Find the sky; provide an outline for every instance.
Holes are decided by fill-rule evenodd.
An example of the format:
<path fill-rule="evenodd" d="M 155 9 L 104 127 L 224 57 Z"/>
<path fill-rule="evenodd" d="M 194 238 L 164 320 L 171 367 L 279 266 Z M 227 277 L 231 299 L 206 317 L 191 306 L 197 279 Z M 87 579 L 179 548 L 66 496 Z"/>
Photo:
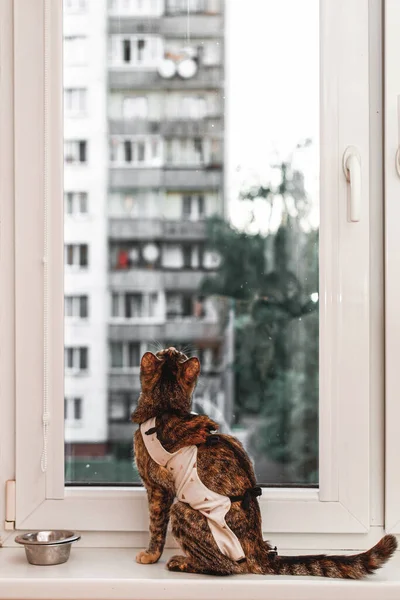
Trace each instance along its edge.
<path fill-rule="evenodd" d="M 298 160 L 305 174 L 307 187 L 316 207 L 311 216 L 312 225 L 316 225 L 318 221 L 318 209 L 319 77 L 319 0 L 226 0 L 226 138 L 227 196 L 232 220 L 237 226 L 246 221 L 248 208 L 245 203 L 236 202 L 238 191 L 244 185 L 268 180 L 272 175 L 268 166 L 279 157 L 286 158 L 298 142 L 307 138 L 313 138 L 313 147 L 299 155 Z M 262 230 L 266 220 L 265 203 L 259 203 L 256 207 L 256 218 Z"/>

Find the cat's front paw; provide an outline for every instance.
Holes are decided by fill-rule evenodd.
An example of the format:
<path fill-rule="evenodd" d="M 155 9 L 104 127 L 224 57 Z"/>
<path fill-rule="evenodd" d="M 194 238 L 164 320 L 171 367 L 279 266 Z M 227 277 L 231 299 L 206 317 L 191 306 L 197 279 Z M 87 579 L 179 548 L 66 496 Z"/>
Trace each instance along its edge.
<path fill-rule="evenodd" d="M 148 550 L 144 550 L 139 552 L 136 556 L 136 562 L 140 564 L 151 564 L 155 563 L 159 560 L 160 556 L 160 553 L 157 553 L 153 552 L 153 553 L 146 551 Z"/>

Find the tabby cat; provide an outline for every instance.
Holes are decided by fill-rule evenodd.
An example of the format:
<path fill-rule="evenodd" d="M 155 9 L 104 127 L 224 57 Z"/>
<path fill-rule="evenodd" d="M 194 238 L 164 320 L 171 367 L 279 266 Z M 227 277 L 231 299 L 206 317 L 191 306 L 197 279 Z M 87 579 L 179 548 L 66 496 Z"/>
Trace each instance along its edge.
<path fill-rule="evenodd" d="M 171 571 L 221 575 L 245 573 L 311 575 L 338 578 L 358 579 L 374 572 L 390 558 L 397 546 L 396 537 L 387 535 L 369 551 L 350 556 L 279 556 L 262 537 L 261 516 L 257 497 L 262 491 L 257 487 L 252 463 L 239 441 L 228 435 L 214 434 L 219 426 L 206 416 L 191 414 L 191 400 L 200 371 L 200 363 L 196 357 L 189 358 L 174 347 L 155 353 L 146 352 L 141 361 L 141 393 L 131 420 L 141 426 L 135 433 L 134 446 L 137 467 L 148 493 L 150 520 L 150 540 L 148 548 L 138 553 L 136 561 L 143 564 L 156 563 L 162 555 L 169 519 L 172 525 L 172 533 L 185 554 L 171 557 L 166 566 Z"/>

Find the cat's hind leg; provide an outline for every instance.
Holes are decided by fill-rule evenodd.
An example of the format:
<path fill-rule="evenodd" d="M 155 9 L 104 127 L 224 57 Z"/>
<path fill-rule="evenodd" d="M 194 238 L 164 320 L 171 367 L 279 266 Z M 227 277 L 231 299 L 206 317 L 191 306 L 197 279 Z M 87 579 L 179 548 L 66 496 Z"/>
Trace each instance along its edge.
<path fill-rule="evenodd" d="M 217 575 L 228 575 L 248 572 L 246 562 L 237 563 L 221 553 L 213 537 L 206 518 L 201 513 L 182 502 L 178 502 L 171 508 L 171 522 L 173 534 L 186 556 L 174 556 L 167 562 L 167 568 L 172 571 Z"/>

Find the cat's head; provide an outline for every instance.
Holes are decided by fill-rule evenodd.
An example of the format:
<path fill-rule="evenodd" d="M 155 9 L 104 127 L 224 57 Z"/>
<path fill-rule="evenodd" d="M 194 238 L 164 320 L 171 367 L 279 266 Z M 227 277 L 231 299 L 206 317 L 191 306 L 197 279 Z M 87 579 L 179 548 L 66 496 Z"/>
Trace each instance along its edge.
<path fill-rule="evenodd" d="M 200 372 L 200 363 L 197 357 L 190 358 L 176 349 L 171 347 L 155 353 L 147 352 L 142 356 L 140 369 L 141 391 L 138 406 L 132 415 L 132 422 L 141 423 L 152 417 L 168 412 L 172 412 L 184 414 L 190 411 L 192 395 Z"/>

